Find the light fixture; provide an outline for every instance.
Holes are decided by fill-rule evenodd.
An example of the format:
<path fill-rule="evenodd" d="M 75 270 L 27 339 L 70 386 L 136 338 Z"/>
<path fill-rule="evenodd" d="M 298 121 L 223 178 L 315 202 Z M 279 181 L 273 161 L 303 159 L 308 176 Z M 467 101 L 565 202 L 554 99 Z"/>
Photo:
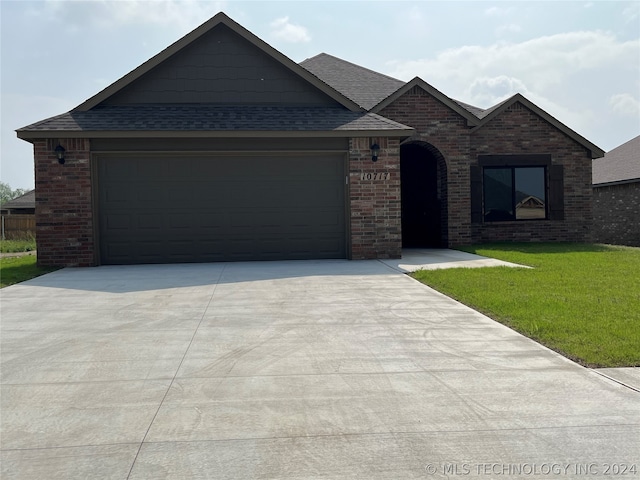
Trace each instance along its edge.
<path fill-rule="evenodd" d="M 65 149 L 59 144 L 58 144 L 54 151 L 58 160 L 58 161 L 61 165 L 65 163 L 64 152 L 65 154 Z"/>
<path fill-rule="evenodd" d="M 379 154 L 380 148 L 380 146 L 376 143 L 375 143 L 369 148 L 371 149 L 372 161 L 373 162 L 377 162 Z"/>

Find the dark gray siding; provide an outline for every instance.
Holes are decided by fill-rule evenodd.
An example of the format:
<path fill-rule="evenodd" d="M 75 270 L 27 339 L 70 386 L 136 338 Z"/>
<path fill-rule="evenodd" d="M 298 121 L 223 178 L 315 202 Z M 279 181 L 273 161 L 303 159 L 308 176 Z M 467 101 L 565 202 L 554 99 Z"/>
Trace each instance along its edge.
<path fill-rule="evenodd" d="M 224 25 L 220 25 L 105 101 L 103 105 L 119 105 L 149 103 L 199 103 L 270 104 L 335 105 L 336 102 Z"/>
<path fill-rule="evenodd" d="M 341 258 L 347 257 L 345 210 L 345 155 L 339 154 L 292 155 L 283 154 L 263 155 L 155 155 L 113 154 L 97 156 L 101 264 L 120 264 L 293 259 Z"/>

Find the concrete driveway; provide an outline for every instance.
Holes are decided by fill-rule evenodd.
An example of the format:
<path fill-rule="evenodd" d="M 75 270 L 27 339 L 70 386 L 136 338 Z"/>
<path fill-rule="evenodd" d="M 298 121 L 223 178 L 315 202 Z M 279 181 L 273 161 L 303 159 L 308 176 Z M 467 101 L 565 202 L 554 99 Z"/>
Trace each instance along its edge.
<path fill-rule="evenodd" d="M 305 261 L 291 262 L 129 266 L 62 270 L 1 291 L 2 363 L 1 417 L 2 479 L 248 479 L 579 478 L 640 478 L 640 393 L 571 362 L 378 261 Z"/>

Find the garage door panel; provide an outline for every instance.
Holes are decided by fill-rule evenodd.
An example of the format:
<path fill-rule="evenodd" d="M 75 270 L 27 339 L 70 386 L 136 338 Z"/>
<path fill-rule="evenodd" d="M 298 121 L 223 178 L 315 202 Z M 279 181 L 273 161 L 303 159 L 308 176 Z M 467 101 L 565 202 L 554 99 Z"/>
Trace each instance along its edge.
<path fill-rule="evenodd" d="M 344 258 L 346 254 L 346 238 L 344 192 L 344 156 L 255 157 L 251 156 L 207 157 L 146 157 L 127 155 L 121 157 L 100 157 L 99 165 L 101 258 L 103 263 L 160 263 L 177 262 L 314 258 Z"/>
<path fill-rule="evenodd" d="M 110 230 L 114 231 L 121 230 L 130 230 L 132 227 L 131 215 L 128 213 L 124 213 L 120 214 L 110 214 L 105 217 L 105 221 L 106 227 Z"/>

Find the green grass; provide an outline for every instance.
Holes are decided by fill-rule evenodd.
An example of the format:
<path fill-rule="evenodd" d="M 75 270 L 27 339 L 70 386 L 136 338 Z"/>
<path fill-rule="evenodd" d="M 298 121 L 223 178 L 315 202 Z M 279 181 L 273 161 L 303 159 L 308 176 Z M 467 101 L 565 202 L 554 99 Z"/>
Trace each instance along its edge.
<path fill-rule="evenodd" d="M 412 274 L 416 279 L 448 295 L 581 364 L 592 367 L 640 366 L 640 248 L 582 244 L 485 244 L 460 249 L 465 251 L 533 267 L 529 269 L 502 267 L 422 271 Z"/>
<path fill-rule="evenodd" d="M 0 240 L 0 253 L 12 253 L 25 252 L 32 251 L 36 249 L 36 243 L 35 238 L 28 238 L 30 239 L 14 240 Z"/>
<path fill-rule="evenodd" d="M 19 257 L 8 257 L 0 259 L 0 288 L 1 288 L 24 281 L 58 269 L 54 267 L 38 267 L 36 263 L 37 259 L 35 255 L 27 255 Z"/>

